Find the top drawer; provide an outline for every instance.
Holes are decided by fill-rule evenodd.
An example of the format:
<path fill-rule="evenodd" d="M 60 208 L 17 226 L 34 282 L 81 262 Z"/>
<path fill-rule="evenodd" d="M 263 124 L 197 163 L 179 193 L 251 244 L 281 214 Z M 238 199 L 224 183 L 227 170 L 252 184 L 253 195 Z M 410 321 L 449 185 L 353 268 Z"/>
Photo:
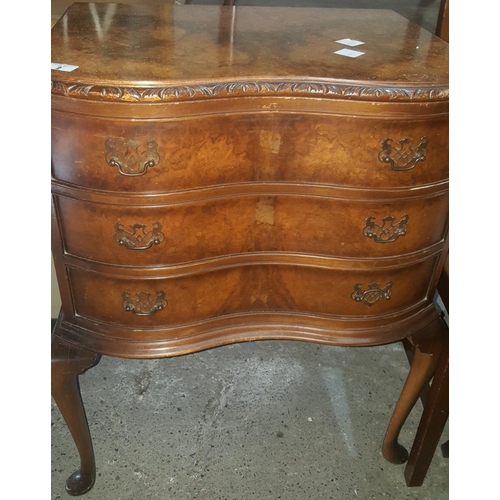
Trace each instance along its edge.
<path fill-rule="evenodd" d="M 357 187 L 403 187 L 429 184 L 448 178 L 448 117 L 412 120 L 291 113 L 243 113 L 170 120 L 133 120 L 88 118 L 54 111 L 52 117 L 52 174 L 55 179 L 98 190 L 124 192 L 166 192 L 234 183 L 259 182 L 290 182 L 328 184 Z"/>

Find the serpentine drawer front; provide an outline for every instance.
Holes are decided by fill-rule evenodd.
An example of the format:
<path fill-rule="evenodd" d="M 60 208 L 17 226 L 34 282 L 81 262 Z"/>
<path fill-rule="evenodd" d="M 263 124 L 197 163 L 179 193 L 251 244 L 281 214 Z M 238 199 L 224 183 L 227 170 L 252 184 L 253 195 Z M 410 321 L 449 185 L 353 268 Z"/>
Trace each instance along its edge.
<path fill-rule="evenodd" d="M 228 116 L 199 116 L 182 120 L 115 120 L 111 122 L 54 112 L 52 126 L 55 131 L 53 145 L 53 174 L 56 179 L 90 188 L 110 191 L 147 192 L 171 191 L 224 184 L 257 181 L 327 183 L 346 186 L 393 187 L 420 185 L 447 179 L 447 153 L 448 133 L 446 120 L 441 116 L 425 120 L 399 119 L 391 115 L 374 118 L 371 104 L 364 104 L 356 111 L 370 117 L 345 117 L 346 111 L 331 106 L 329 116 L 302 113 L 243 113 L 238 109 L 226 109 Z M 69 170 L 65 167 L 69 164 L 75 167 Z"/>
<path fill-rule="evenodd" d="M 74 4 L 52 30 L 52 151 L 53 253 L 63 307 L 53 337 L 53 393 L 58 405 L 64 397 L 67 377 L 77 377 L 102 354 L 138 358 L 167 357 L 234 342 L 264 339 L 295 339 L 339 345 L 374 345 L 410 338 L 423 360 L 413 371 L 410 391 L 419 391 L 432 371 L 432 360 L 439 348 L 433 295 L 448 249 L 448 45 L 389 10 L 364 10 L 101 4 Z M 75 436 L 82 459 L 82 469 L 69 478 L 67 488 L 72 495 L 89 491 L 95 478 L 95 463 L 85 422 Z M 396 439 L 413 397 L 402 397 L 384 442 L 383 455 L 392 462 L 404 462 L 405 452 Z M 362 56 L 351 58 L 336 54 L 345 38 L 360 39 Z M 61 404 L 65 418 L 79 418 Z M 60 71 L 63 64 L 77 66 L 71 71 Z M 96 25 L 96 16 L 107 23 Z M 72 408 L 82 404 L 74 398 Z"/>
<path fill-rule="evenodd" d="M 376 313 L 396 313 L 426 299 L 428 285 L 427 277 L 435 268 L 435 256 L 426 260 L 402 267 L 396 266 L 381 270 L 350 269 L 334 268 L 335 264 L 328 262 L 330 268 L 277 264 L 236 265 L 228 259 L 222 269 L 211 269 L 204 272 L 194 271 L 187 267 L 180 276 L 151 279 L 147 277 L 117 277 L 73 269 L 68 270 L 74 298 L 75 313 L 82 317 L 119 326 L 147 327 L 177 325 L 209 319 L 219 316 L 254 311 L 288 311 L 328 315 L 346 315 L 357 317 Z M 161 301 L 166 300 L 160 312 L 154 302 L 148 315 L 138 308 L 127 308 L 141 294 L 148 294 L 142 299 L 155 302 L 156 296 L 161 295 Z M 370 298 L 362 294 L 374 283 L 379 283 L 377 296 Z M 124 295 L 133 297 L 126 301 Z"/>
<path fill-rule="evenodd" d="M 287 252 L 344 257 L 387 257 L 419 251 L 442 242 L 445 236 L 446 222 L 447 192 L 442 192 L 405 199 L 365 201 L 322 196 L 310 197 L 302 195 L 253 195 L 228 196 L 151 206 L 129 206 L 92 202 L 56 196 L 65 253 L 97 262 L 129 266 L 162 266 L 236 254 L 263 252 Z"/>

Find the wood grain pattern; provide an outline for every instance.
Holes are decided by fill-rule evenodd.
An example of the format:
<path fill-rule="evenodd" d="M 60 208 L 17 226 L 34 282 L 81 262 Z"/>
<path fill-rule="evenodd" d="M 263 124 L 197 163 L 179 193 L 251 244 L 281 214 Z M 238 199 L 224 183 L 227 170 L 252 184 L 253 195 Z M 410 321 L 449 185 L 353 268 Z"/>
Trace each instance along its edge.
<path fill-rule="evenodd" d="M 167 303 L 175 325 L 256 311 L 250 297 L 270 296 L 261 311 L 331 315 L 360 313 L 350 295 L 355 285 L 392 282 L 400 294 L 370 307 L 390 314 L 407 307 L 426 309 L 447 247 L 448 103 L 442 91 L 447 85 L 447 45 L 391 12 L 339 10 L 236 8 L 240 21 L 231 44 L 227 38 L 227 9 L 215 7 L 176 7 L 75 4 L 53 29 L 53 57 L 64 63 L 80 62 L 74 73 L 52 72 L 66 87 L 79 88 L 78 95 L 53 87 L 52 166 L 54 200 L 54 257 L 61 286 L 66 322 L 88 317 L 109 326 L 116 320 L 116 335 L 121 325 L 164 326 L 162 312 L 146 318 L 109 307 L 112 294 L 156 293 L 152 283 L 168 283 L 183 300 Z M 134 232 L 138 225 L 162 227 L 162 241 L 143 250 L 130 250 L 116 241 L 116 227 Z M 356 60 L 339 59 L 325 43 L 342 38 L 345 28 L 365 41 L 366 55 Z M 386 217 L 407 221 L 405 234 L 384 245 L 366 236 L 367 221 L 381 225 Z M 382 88 L 410 86 L 416 94 L 391 96 Z M 152 104 L 139 103 L 144 98 L 120 93 L 124 88 L 141 88 Z M 132 42 L 125 61 L 120 42 L 126 26 Z M 410 167 L 399 171 L 390 162 L 407 153 Z M 425 144 L 425 154 L 411 164 L 419 143 Z M 158 94 L 155 88 L 184 88 L 183 92 Z M 353 90 L 338 94 L 332 91 L 337 84 Z M 330 299 L 340 285 L 344 300 Z M 93 88 L 114 89 L 98 98 Z M 128 286 L 141 280 L 147 285 L 145 290 Z M 403 289 L 394 277 L 405 275 Z M 276 49 L 286 42 L 286 54 Z M 307 31 L 314 23 L 316 36 Z M 213 51 L 219 58 L 206 59 Z M 200 21 L 193 25 L 191 13 Z M 121 292 L 118 283 L 128 283 Z"/>
<path fill-rule="evenodd" d="M 387 459 L 401 463 L 408 454 L 396 439 L 415 398 L 433 371 L 433 358 L 441 349 L 433 297 L 448 251 L 448 44 L 394 13 L 381 10 L 310 9 L 108 4 L 74 4 L 52 30 L 52 62 L 78 65 L 73 72 L 52 71 L 52 249 L 63 307 L 54 336 L 87 352 L 134 358 L 167 357 L 234 342 L 270 339 L 290 339 L 351 346 L 373 345 L 409 339 L 418 346 L 420 363 L 413 367 L 382 446 Z M 352 60 L 335 54 L 340 38 L 364 40 L 363 56 Z M 80 451 L 89 471 L 95 470 L 85 428 L 76 437 L 87 445 Z M 69 482 L 70 492 L 85 492 L 93 483 L 76 475 Z"/>
<path fill-rule="evenodd" d="M 59 63 L 80 64 L 74 75 L 53 71 L 53 92 L 78 98 L 125 101 L 202 99 L 263 94 L 379 100 L 431 100 L 448 98 L 448 49 L 432 34 L 391 11 L 385 10 L 313 9 L 295 9 L 271 7 L 237 7 L 235 17 L 231 9 L 214 6 L 146 6 L 105 4 L 76 4 L 52 30 L 52 60 Z M 343 47 L 335 41 L 343 38 L 362 39 L 367 57 L 354 59 L 339 56 L 333 52 Z M 119 42 L 125 36 L 128 44 Z"/>
<path fill-rule="evenodd" d="M 448 179 L 448 133 L 446 115 L 428 120 L 355 118 L 342 116 L 322 116 L 303 114 L 282 114 L 261 112 L 257 114 L 205 116 L 177 121 L 104 120 L 83 118 L 54 113 L 52 121 L 52 165 L 54 178 L 89 188 L 110 191 L 145 192 L 164 192 L 231 183 L 254 182 L 294 182 L 325 183 L 346 186 L 398 187 L 428 184 Z M 128 177 L 120 174 L 118 169 L 107 162 L 106 141 L 121 139 L 138 141 L 142 152 L 150 140 L 158 144 L 159 164 L 140 176 Z M 423 137 L 428 138 L 427 157 L 410 171 L 396 173 L 379 159 L 385 139 L 392 139 L 394 143 L 409 137 L 416 147 Z M 221 106 L 219 112 L 229 111 L 228 106 Z"/>
<path fill-rule="evenodd" d="M 260 252 L 283 252 L 346 257 L 382 257 L 417 252 L 444 240 L 447 221 L 446 211 L 448 196 L 445 192 L 433 196 L 387 201 L 357 201 L 329 198 L 268 194 L 257 196 L 249 194 L 161 206 L 145 206 L 127 207 L 86 202 L 64 197 L 57 197 L 60 220 L 66 252 L 75 256 L 108 264 L 131 266 L 165 266 L 230 255 Z M 165 237 L 163 241 L 142 251 L 132 251 L 117 243 L 115 226 L 118 222 L 131 233 L 133 224 L 145 224 L 149 230 L 156 221 L 160 223 Z M 406 234 L 387 244 L 378 244 L 363 234 L 367 218 L 372 217 L 381 225 L 383 217 L 392 216 L 398 221 L 404 215 L 408 215 L 408 229 Z"/>
<path fill-rule="evenodd" d="M 254 311 L 291 311 L 314 314 L 357 316 L 385 314 L 398 311 L 426 299 L 428 291 L 428 277 L 435 265 L 435 257 L 423 262 L 402 268 L 380 271 L 351 271 L 293 266 L 259 265 L 233 267 L 191 276 L 168 279 L 118 278 L 70 269 L 69 274 L 73 292 L 76 314 L 94 320 L 116 325 L 144 327 L 176 325 L 238 313 Z M 151 316 L 143 317 L 128 313 L 122 306 L 122 294 L 125 290 L 132 295 L 142 292 L 150 293 L 154 298 L 159 290 L 166 294 L 168 305 L 165 309 Z M 377 281 L 383 288 L 390 279 L 393 283 L 393 292 L 390 300 L 380 300 L 372 306 L 356 302 L 351 297 L 355 284 L 360 283 L 366 290 L 366 286 Z"/>

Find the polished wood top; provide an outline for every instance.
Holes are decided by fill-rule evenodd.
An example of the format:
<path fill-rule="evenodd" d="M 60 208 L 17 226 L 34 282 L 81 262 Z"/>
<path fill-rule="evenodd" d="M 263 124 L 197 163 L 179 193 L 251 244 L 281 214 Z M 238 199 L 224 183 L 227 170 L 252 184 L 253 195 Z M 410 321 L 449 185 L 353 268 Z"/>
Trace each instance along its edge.
<path fill-rule="evenodd" d="M 344 84 L 342 95 L 360 97 L 370 89 L 376 98 L 379 93 L 371 87 L 383 85 L 388 92 L 410 99 L 447 98 L 448 78 L 448 44 L 419 26 L 389 10 L 370 10 L 305 8 L 148 5 L 75 3 L 52 29 L 52 62 L 79 66 L 72 72 L 52 71 L 53 89 L 56 93 L 69 93 L 68 86 L 79 85 L 79 97 L 86 95 L 82 85 L 96 85 L 143 88 L 212 84 L 207 94 L 213 93 L 217 84 L 251 83 L 260 82 L 307 84 L 313 82 L 315 86 L 297 90 L 311 94 L 329 94 L 336 89 L 320 85 Z M 366 43 L 352 49 L 365 53 L 354 59 L 338 55 L 334 52 L 347 47 L 335 41 L 346 38 L 355 39 Z M 185 88 L 183 92 L 203 96 L 204 89 Z M 363 88 L 350 93 L 348 86 L 353 84 Z M 247 91 L 243 84 L 238 86 L 239 93 Z M 101 97 L 108 91 L 99 89 Z M 265 85 L 258 92 L 267 92 Z"/>

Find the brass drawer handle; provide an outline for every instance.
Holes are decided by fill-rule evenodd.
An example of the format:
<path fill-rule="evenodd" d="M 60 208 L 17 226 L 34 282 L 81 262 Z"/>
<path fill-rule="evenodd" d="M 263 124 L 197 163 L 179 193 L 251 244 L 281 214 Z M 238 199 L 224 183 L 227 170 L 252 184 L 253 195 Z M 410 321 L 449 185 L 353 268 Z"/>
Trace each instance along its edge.
<path fill-rule="evenodd" d="M 407 137 L 398 141 L 397 146 L 393 146 L 393 140 L 387 137 L 382 143 L 382 148 L 378 155 L 379 161 L 390 164 L 391 168 L 396 171 L 406 171 L 414 168 L 417 163 L 426 160 L 428 139 L 425 136 L 421 138 L 421 142 L 414 148 L 412 148 L 413 139 Z"/>
<path fill-rule="evenodd" d="M 404 214 L 398 223 L 394 224 L 395 217 L 389 216 L 383 217 L 381 225 L 375 223 L 375 217 L 368 217 L 365 222 L 365 226 L 362 234 L 368 238 L 372 238 L 376 243 L 388 243 L 397 240 L 399 236 L 405 236 L 408 228 L 407 224 L 409 217 L 408 215 Z"/>
<path fill-rule="evenodd" d="M 157 311 L 161 311 L 166 307 L 168 303 L 165 297 L 165 293 L 162 291 L 158 291 L 155 299 L 151 299 L 151 294 L 146 292 L 136 293 L 137 299 L 133 299 L 130 293 L 126 292 L 122 292 L 122 298 L 123 300 L 122 305 L 125 310 L 139 316 L 149 316 L 154 315 Z"/>
<path fill-rule="evenodd" d="M 388 300 L 391 298 L 392 290 L 392 281 L 387 281 L 385 288 L 380 288 L 380 284 L 375 282 L 368 285 L 367 290 L 363 290 L 360 283 L 355 284 L 353 292 L 351 294 L 352 299 L 358 302 L 363 302 L 370 306 L 376 302 L 382 299 Z"/>
<path fill-rule="evenodd" d="M 158 222 L 154 222 L 150 231 L 146 232 L 146 225 L 137 223 L 130 226 L 133 232 L 126 231 L 124 225 L 118 222 L 114 225 L 115 231 L 115 240 L 119 245 L 132 250 L 142 250 L 147 249 L 154 245 L 158 245 L 163 241 L 165 237 L 161 230 L 163 226 Z"/>
<path fill-rule="evenodd" d="M 110 139 L 106 139 L 105 148 L 106 152 L 105 157 L 106 161 L 110 166 L 117 167 L 121 174 L 127 176 L 137 176 L 144 175 L 148 169 L 158 165 L 160 157 L 157 151 L 157 143 L 153 140 L 148 141 L 144 147 L 139 141 L 127 139 Z"/>

